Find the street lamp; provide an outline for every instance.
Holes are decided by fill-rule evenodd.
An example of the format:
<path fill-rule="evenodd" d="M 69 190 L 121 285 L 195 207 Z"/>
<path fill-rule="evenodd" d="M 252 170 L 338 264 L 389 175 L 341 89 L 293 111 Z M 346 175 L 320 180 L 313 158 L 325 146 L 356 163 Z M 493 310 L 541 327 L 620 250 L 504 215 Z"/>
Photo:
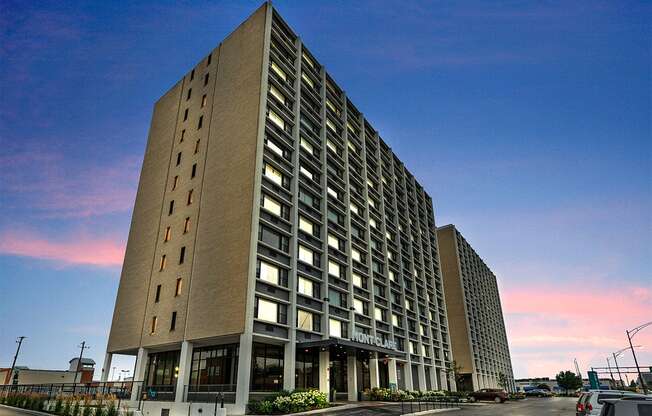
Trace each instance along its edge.
<path fill-rule="evenodd" d="M 122 372 L 121 373 L 125 376 L 122 377 L 122 381 L 125 381 L 128 373 L 131 371 L 129 370 L 124 369 L 120 371 Z"/>
<path fill-rule="evenodd" d="M 630 349 L 630 347 L 626 347 L 618 351 L 612 353 L 614 361 L 620 381 L 621 385 L 621 389 L 624 386 L 622 378 L 617 361 L 617 357 L 621 355 L 625 351 L 629 349 Z M 638 348 L 642 346 L 640 345 L 635 345 L 637 346 L 633 346 L 633 348 Z"/>
<path fill-rule="evenodd" d="M 634 360 L 635 364 L 637 368 L 638 375 L 642 385 L 644 394 L 647 394 L 647 388 L 639 367 L 637 359 L 632 342 L 632 338 L 640 331 L 646 327 L 652 325 L 652 321 L 639 325 L 631 330 L 626 330 L 626 332 Z"/>

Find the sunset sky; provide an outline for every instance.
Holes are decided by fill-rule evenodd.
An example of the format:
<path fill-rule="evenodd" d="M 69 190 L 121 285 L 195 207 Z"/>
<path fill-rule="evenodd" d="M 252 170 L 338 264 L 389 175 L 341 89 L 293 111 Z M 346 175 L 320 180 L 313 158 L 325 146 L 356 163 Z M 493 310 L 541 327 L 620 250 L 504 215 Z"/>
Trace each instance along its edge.
<path fill-rule="evenodd" d="M 652 173 L 650 3 L 645 1 L 502 2 L 274 1 L 283 16 L 435 200 L 437 225 L 454 223 L 498 276 L 515 377 L 552 376 L 560 370 L 572 369 L 576 357 L 583 373 L 591 366 L 606 366 L 605 357 L 628 344 L 624 330 L 652 320 Z M 17 364 L 37 368 L 65 368 L 83 339 L 92 347 L 87 353 L 101 368 L 153 103 L 190 68 L 260 5 L 261 1 L 133 2 L 31 2 L 2 0 L 0 4 L 0 236 L 0 368 L 11 365 L 18 335 L 28 336 Z M 636 336 L 641 364 L 652 365 L 652 326 Z M 117 372 L 134 364 L 125 358 L 114 361 Z M 619 364 L 633 365 L 631 354 L 625 352 Z"/>

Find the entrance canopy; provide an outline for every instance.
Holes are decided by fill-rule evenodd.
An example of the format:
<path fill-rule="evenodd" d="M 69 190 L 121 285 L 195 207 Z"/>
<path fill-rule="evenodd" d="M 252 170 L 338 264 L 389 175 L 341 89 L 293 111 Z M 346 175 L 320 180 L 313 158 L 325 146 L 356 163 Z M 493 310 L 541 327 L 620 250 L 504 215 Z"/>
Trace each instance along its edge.
<path fill-rule="evenodd" d="M 345 339 L 335 338 L 330 338 L 321 340 L 297 343 L 297 349 L 312 348 L 319 348 L 323 350 L 333 347 L 343 347 L 377 352 L 379 358 L 393 357 L 394 358 L 405 358 L 405 354 L 398 351 L 370 344 L 363 343 Z"/>

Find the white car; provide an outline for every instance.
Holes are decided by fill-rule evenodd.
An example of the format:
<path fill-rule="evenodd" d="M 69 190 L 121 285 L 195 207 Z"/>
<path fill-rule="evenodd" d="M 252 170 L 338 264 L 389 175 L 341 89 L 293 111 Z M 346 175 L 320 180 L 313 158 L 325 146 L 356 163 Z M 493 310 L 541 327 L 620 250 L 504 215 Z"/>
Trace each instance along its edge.
<path fill-rule="evenodd" d="M 634 393 L 629 391 L 611 390 L 590 390 L 587 397 L 584 400 L 584 411 L 586 416 L 600 416 L 604 400 L 628 398 L 640 398 L 644 399 L 650 397 L 645 395 Z"/>
<path fill-rule="evenodd" d="M 632 398 L 628 397 L 621 399 L 609 399 L 603 400 L 603 404 L 600 416 L 647 416 L 652 415 L 652 397 L 648 395 L 648 398 Z"/>

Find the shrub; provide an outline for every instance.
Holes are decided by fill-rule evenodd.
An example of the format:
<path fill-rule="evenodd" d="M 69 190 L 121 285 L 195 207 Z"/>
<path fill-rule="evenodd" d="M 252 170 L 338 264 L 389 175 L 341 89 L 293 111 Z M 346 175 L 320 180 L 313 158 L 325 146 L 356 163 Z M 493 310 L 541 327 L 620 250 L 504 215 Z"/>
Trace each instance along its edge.
<path fill-rule="evenodd" d="M 93 408 L 89 405 L 91 404 L 86 404 L 88 405 L 85 405 L 82 411 L 82 416 L 93 416 Z"/>
<path fill-rule="evenodd" d="M 257 402 L 253 401 L 249 403 L 249 412 L 255 414 L 267 414 L 300 412 L 315 409 L 323 408 L 328 406 L 328 399 L 326 394 L 316 390 L 302 390 L 291 392 L 281 392 Z"/>
<path fill-rule="evenodd" d="M 61 414 L 62 412 L 63 406 L 62 399 L 59 397 L 57 397 L 55 403 L 53 411 L 53 413 L 57 414 Z"/>

